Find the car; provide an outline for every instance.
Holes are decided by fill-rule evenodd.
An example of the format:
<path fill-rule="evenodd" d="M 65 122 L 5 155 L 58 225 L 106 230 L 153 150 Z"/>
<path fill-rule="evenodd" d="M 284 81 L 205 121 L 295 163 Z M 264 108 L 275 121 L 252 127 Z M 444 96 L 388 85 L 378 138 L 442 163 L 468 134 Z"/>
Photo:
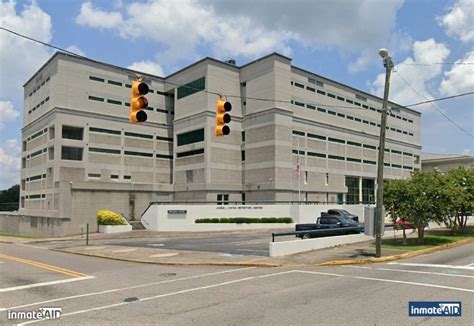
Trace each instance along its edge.
<path fill-rule="evenodd" d="M 302 231 L 314 231 L 316 232 L 300 233 L 295 236 L 304 239 L 315 237 L 328 236 L 340 235 L 358 233 L 364 232 L 364 227 L 355 221 L 344 216 L 332 215 L 325 214 L 320 217 L 316 218 L 316 223 L 302 224 L 295 224 L 295 231 L 299 232 Z"/>
<path fill-rule="evenodd" d="M 404 218 L 398 218 L 394 223 L 394 229 L 401 230 L 404 228 L 405 230 L 412 229 L 417 229 L 417 226 L 414 224 L 408 221 Z M 428 227 L 428 225 L 429 224 L 425 223 L 424 228 Z"/>
<path fill-rule="evenodd" d="M 356 222 L 359 222 L 359 220 L 358 216 L 350 213 L 346 210 L 342 209 L 330 209 L 326 212 L 328 213 L 322 213 L 322 216 L 324 216 L 324 214 L 333 215 L 344 217 L 348 218 Z"/>

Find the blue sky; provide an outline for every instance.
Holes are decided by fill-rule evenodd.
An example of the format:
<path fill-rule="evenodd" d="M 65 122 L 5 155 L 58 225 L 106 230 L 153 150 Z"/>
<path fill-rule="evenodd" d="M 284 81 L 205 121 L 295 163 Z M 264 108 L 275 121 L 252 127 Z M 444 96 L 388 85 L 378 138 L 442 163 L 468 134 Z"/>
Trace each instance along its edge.
<path fill-rule="evenodd" d="M 474 91 L 474 65 L 449 63 L 474 63 L 474 4 L 472 0 L 318 0 L 275 1 L 249 0 L 234 1 L 226 0 L 151 0 L 147 1 L 103 0 L 65 0 L 8 1 L 2 0 L 0 6 L 0 26 L 10 29 L 97 60 L 165 76 L 203 57 L 209 56 L 224 60 L 233 57 L 239 65 L 275 51 L 291 57 L 294 65 L 359 89 L 382 96 L 384 69 L 377 52 L 382 47 L 388 48 L 396 65 L 392 79 L 390 100 L 406 105 L 430 99 Z M 20 152 L 20 137 L 23 115 L 23 85 L 46 60 L 54 53 L 52 49 L 18 38 L 0 30 L 0 60 L 2 64 L 0 91 L 0 160 L 3 172 L 0 176 L 0 190 L 19 182 Z M 424 152 L 473 155 L 474 146 L 474 116 L 474 97 L 471 95 L 430 105 L 415 107 L 422 112 L 422 144 Z M 461 128 L 454 126 L 438 110 L 443 112 Z M 409 88 L 401 77 L 409 83 Z"/>

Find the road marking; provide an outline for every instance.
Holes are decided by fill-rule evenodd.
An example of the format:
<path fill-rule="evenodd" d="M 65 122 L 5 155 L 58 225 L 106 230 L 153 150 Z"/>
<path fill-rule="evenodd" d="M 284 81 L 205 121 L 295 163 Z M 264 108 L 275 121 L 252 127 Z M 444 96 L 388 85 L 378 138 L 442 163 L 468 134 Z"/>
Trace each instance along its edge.
<path fill-rule="evenodd" d="M 123 249 L 112 251 L 112 253 L 123 253 L 132 252 L 138 250 L 135 248 L 130 248 L 126 249 Z"/>
<path fill-rule="evenodd" d="M 238 251 L 256 252 L 263 252 L 268 253 L 269 250 L 255 249 L 235 249 Z"/>
<path fill-rule="evenodd" d="M 56 272 L 75 277 L 80 277 L 87 276 L 86 274 L 70 270 L 47 264 L 35 261 L 7 255 L 3 254 L 0 253 L 0 258 L 7 259 L 21 263 L 27 264 L 33 266 L 52 271 Z"/>
<path fill-rule="evenodd" d="M 104 246 L 94 246 L 90 247 L 84 248 L 84 250 L 96 250 L 103 249 L 106 247 Z"/>
<path fill-rule="evenodd" d="M 177 295 L 192 292 L 214 288 L 227 285 L 246 281 L 280 275 L 296 272 L 292 270 L 293 271 L 287 271 L 269 274 L 257 276 L 253 276 L 234 280 L 201 287 L 192 288 L 179 291 L 162 294 L 143 298 L 130 302 L 126 302 L 122 301 L 118 303 L 86 309 L 72 312 L 61 315 L 61 318 L 68 316 L 80 314 L 84 313 L 116 307 L 130 304 L 134 304 L 138 302 L 143 302 L 155 299 Z M 38 322 L 44 321 L 47 319 L 43 319 L 39 320 L 34 320 L 19 324 L 17 325 L 25 325 Z"/>
<path fill-rule="evenodd" d="M 433 264 L 413 263 L 404 263 L 390 262 L 386 264 L 393 265 L 401 265 L 405 266 L 422 267 L 427 267 L 444 268 L 459 269 L 470 270 L 474 270 L 474 267 L 466 266 L 449 265 L 437 264 Z"/>
<path fill-rule="evenodd" d="M 351 278 L 366 280 L 378 281 L 382 282 L 397 283 L 407 285 L 412 285 L 430 287 L 446 289 L 474 293 L 474 290 L 470 289 L 452 287 L 433 284 L 413 282 L 396 280 L 388 279 L 377 278 L 357 276 L 340 274 L 309 271 L 298 270 L 298 272 L 312 274 L 330 276 L 340 277 Z"/>
<path fill-rule="evenodd" d="M 467 266 L 474 266 L 474 263 L 466 265 Z"/>
<path fill-rule="evenodd" d="M 159 254 L 148 256 L 151 258 L 159 258 L 176 256 L 179 254 L 177 253 L 161 253 L 163 254 Z"/>
<path fill-rule="evenodd" d="M 150 243 L 146 245 L 149 245 L 147 246 L 160 247 L 165 245 L 161 243 L 158 244 L 154 243 Z"/>
<path fill-rule="evenodd" d="M 155 285 L 177 282 L 192 279 L 203 277 L 212 276 L 222 274 L 235 272 L 249 270 L 257 268 L 255 267 L 247 267 L 245 268 L 234 269 L 217 272 L 204 274 L 181 278 L 173 279 L 162 281 L 155 282 L 133 286 L 108 290 L 97 292 L 88 293 L 66 297 L 59 298 L 43 301 L 27 304 L 6 308 L 0 308 L 0 311 L 12 310 L 27 307 L 46 304 L 49 303 L 67 300 L 85 297 L 104 294 L 133 289 Z"/>
<path fill-rule="evenodd" d="M 373 270 L 392 271 L 410 273 L 427 274 L 444 276 L 457 277 L 474 278 L 474 276 L 469 275 L 457 274 L 440 273 L 434 272 L 419 271 L 407 270 L 398 269 L 386 268 L 376 268 L 372 267 L 358 266 L 345 265 L 340 267 L 349 268 L 368 269 Z"/>
<path fill-rule="evenodd" d="M 0 293 L 7 292 L 15 291 L 32 288 L 46 286 L 65 283 L 80 281 L 91 279 L 95 278 L 95 276 L 85 276 L 83 277 L 78 277 L 53 281 L 43 282 L 24 285 L 5 288 L 0 289 Z"/>

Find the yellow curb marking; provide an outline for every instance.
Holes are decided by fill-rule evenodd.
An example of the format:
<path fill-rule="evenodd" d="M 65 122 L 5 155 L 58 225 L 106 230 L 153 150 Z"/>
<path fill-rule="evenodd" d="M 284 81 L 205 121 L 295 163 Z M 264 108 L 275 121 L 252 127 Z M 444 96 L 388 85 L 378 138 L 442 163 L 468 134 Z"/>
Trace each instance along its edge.
<path fill-rule="evenodd" d="M 75 277 L 80 277 L 87 276 L 87 274 L 81 273 L 51 265 L 50 265 L 35 261 L 7 255 L 3 254 L 0 254 L 0 258 L 11 260 L 17 262 L 26 264 L 40 268 L 56 272 Z"/>

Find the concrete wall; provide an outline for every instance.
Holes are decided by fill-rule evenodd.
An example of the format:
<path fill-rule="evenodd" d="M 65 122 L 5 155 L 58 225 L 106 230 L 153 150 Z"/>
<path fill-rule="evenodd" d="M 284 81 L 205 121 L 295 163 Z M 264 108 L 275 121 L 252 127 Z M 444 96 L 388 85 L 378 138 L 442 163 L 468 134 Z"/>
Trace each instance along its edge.
<path fill-rule="evenodd" d="M 194 220 L 202 218 L 255 217 L 291 217 L 294 223 L 315 223 L 316 219 L 324 212 L 331 208 L 343 208 L 359 216 L 359 219 L 363 221 L 363 205 L 262 205 L 188 205 L 184 204 L 180 205 L 163 205 L 154 203 L 150 206 L 142 216 L 141 222 L 148 230 L 163 231 L 181 231 L 185 232 L 196 231 L 218 231 L 223 230 L 256 229 L 277 227 L 288 228 L 293 228 L 295 224 L 226 224 L 216 223 L 196 224 Z"/>
<path fill-rule="evenodd" d="M 37 216 L 29 216 L 12 213 L 0 213 L 0 228 L 1 232 L 17 235 L 37 237 L 61 237 L 70 234 L 71 230 L 71 220 L 68 218 L 61 218 Z M 76 234 L 81 232 L 79 230 Z"/>

